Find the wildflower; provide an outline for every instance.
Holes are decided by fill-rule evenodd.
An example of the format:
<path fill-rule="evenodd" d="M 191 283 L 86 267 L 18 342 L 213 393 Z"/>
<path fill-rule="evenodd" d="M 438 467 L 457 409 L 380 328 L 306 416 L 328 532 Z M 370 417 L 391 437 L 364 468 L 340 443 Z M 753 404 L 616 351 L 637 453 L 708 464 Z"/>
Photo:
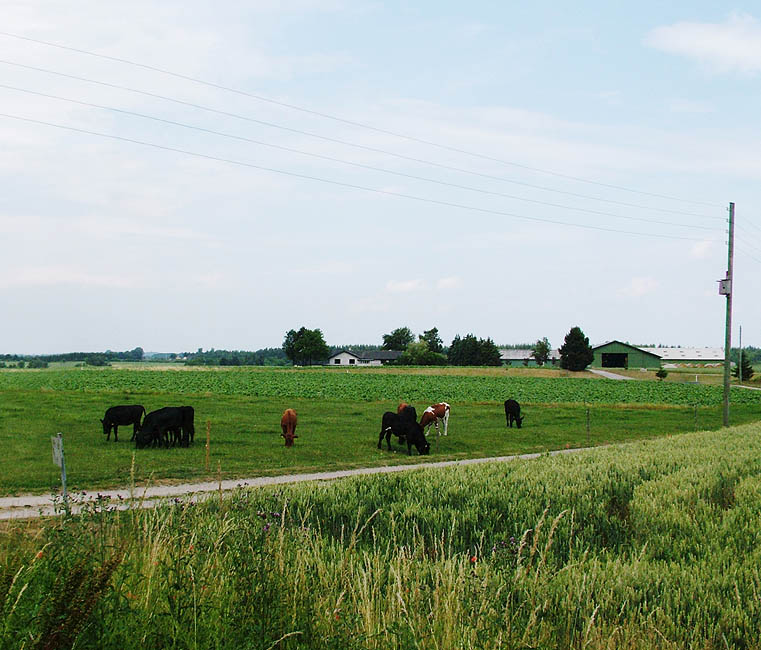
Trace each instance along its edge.
<path fill-rule="evenodd" d="M 278 512 L 271 512 L 270 515 L 276 518 L 278 518 L 280 517 L 280 513 Z"/>
<path fill-rule="evenodd" d="M 132 600 L 137 598 L 136 595 L 131 592 L 127 592 L 126 596 L 127 598 Z"/>
<path fill-rule="evenodd" d="M 268 524 L 265 524 L 263 530 L 265 531 L 263 532 L 268 532 L 269 528 L 270 528 L 270 524 L 266 523 Z"/>
<path fill-rule="evenodd" d="M 191 553 L 194 549 L 194 545 L 192 544 L 191 544 L 188 549 Z"/>
<path fill-rule="evenodd" d="M 475 563 L 477 562 L 477 558 L 474 554 L 473 556 L 471 556 L 470 561 L 471 563 Z"/>
<path fill-rule="evenodd" d="M 36 555 L 36 559 L 41 559 L 43 556 L 43 552 L 41 549 Z"/>

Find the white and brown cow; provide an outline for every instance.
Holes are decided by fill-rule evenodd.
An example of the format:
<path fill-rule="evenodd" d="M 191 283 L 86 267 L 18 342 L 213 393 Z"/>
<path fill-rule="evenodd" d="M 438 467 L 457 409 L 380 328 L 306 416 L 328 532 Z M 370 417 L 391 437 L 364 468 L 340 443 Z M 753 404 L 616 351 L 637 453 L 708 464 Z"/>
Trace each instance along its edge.
<path fill-rule="evenodd" d="M 444 402 L 431 405 L 424 411 L 419 424 L 424 428 L 427 436 L 431 425 L 435 426 L 438 435 L 442 435 L 439 429 L 439 421 L 443 422 L 443 435 L 447 436 L 448 425 L 448 421 L 450 413 L 450 405 Z"/>

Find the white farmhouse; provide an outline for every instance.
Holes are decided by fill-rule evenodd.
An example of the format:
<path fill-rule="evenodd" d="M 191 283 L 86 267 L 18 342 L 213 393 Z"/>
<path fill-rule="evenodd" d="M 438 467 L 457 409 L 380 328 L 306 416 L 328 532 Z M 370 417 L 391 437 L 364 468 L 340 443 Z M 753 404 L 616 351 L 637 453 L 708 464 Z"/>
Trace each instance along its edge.
<path fill-rule="evenodd" d="M 397 359 L 403 354 L 399 351 L 388 351 L 356 352 L 345 349 L 334 354 L 328 358 L 326 365 L 331 366 L 379 366 Z"/>

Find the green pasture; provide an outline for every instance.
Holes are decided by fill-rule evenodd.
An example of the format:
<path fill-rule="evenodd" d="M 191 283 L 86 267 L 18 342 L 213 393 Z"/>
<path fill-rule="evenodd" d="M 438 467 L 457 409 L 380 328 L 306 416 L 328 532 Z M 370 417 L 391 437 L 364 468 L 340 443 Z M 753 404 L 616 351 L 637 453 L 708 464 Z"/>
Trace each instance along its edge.
<path fill-rule="evenodd" d="M 761 647 L 761 507 L 761 425 L 754 424 L 712 432 L 701 432 L 534 460 L 346 479 L 334 482 L 238 490 L 222 500 L 181 501 L 152 510 L 110 511 L 108 503 L 94 502 L 82 516 L 27 523 L 5 523 L 0 540 L 0 648 L 116 648 L 387 649 L 479 649 L 541 648 L 654 650 L 697 649 L 755 650 Z"/>
<path fill-rule="evenodd" d="M 720 394 L 710 387 L 665 385 L 658 382 L 615 382 L 609 380 L 428 376 L 405 373 L 339 373 L 317 370 L 213 371 L 137 371 L 105 369 L 0 373 L 0 495 L 47 491 L 60 484 L 60 476 L 51 459 L 50 436 L 60 431 L 64 437 L 69 484 L 72 490 L 126 486 L 133 476 L 138 484 L 203 480 L 213 477 L 237 478 L 525 453 L 633 440 L 721 426 Z M 110 405 L 140 403 L 149 411 L 165 406 L 193 405 L 196 415 L 196 440 L 190 448 L 134 450 L 130 428 L 121 427 L 119 443 L 105 440 L 99 420 Z M 428 404 L 445 399 L 451 403 L 450 436 L 437 438 L 431 433 L 432 455 L 420 458 L 414 448 L 412 457 L 392 438 L 392 452 L 376 449 L 382 414 L 404 400 L 416 405 L 419 415 Z M 733 424 L 761 418 L 761 394 L 748 390 L 743 402 L 732 407 Z M 287 450 L 280 435 L 279 418 L 285 408 L 295 408 L 299 416 L 296 445 Z M 524 428 L 506 429 L 502 401 L 493 399 L 498 393 L 500 398 L 516 397 L 523 403 Z M 208 472 L 205 448 L 207 420 L 211 427 Z M 587 407 L 591 426 L 587 433 Z"/>

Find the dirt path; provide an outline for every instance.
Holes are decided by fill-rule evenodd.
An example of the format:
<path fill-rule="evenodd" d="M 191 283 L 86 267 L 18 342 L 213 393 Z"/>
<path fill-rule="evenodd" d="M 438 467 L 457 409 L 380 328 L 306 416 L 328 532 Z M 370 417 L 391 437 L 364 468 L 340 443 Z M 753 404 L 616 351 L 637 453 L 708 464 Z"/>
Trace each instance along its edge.
<path fill-rule="evenodd" d="M 99 498 L 105 498 L 108 505 L 124 510 L 134 507 L 146 508 L 155 506 L 168 499 L 184 497 L 209 498 L 220 490 L 227 491 L 242 487 L 256 487 L 310 481 L 331 480 L 360 475 L 382 474 L 423 469 L 531 459 L 541 457 L 541 453 L 529 454 L 403 465 L 365 468 L 327 472 L 225 480 L 220 482 L 205 482 L 138 488 L 131 495 L 129 489 L 76 492 L 71 501 L 72 513 L 78 513 L 84 505 L 91 504 Z M 24 495 L 17 497 L 0 497 L 0 520 L 32 518 L 60 514 L 60 505 L 57 513 L 51 495 Z M 547 452 L 552 455 L 580 452 L 590 448 L 577 448 Z"/>
<path fill-rule="evenodd" d="M 633 380 L 633 378 L 631 377 L 621 375 L 606 371 L 595 369 L 587 368 L 588 371 L 595 374 L 609 379 L 618 380 Z"/>

